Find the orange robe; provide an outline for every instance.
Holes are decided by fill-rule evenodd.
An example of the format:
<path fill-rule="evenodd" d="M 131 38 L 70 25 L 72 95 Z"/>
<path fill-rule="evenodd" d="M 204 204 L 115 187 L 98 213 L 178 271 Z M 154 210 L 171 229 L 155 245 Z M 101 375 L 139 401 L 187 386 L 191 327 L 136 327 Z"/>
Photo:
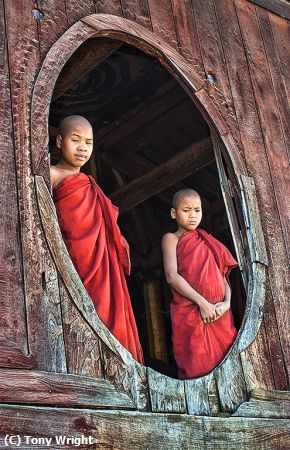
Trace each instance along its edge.
<path fill-rule="evenodd" d="M 66 246 L 77 271 L 95 306 L 98 316 L 110 331 L 125 348 L 129 350 L 135 359 L 142 363 L 143 356 L 131 303 L 124 273 L 129 274 L 130 270 L 130 261 L 128 244 L 122 235 L 117 224 L 118 209 L 104 194 L 93 178 L 82 173 L 70 175 L 58 184 L 54 190 L 54 199 L 60 227 Z"/>
<path fill-rule="evenodd" d="M 205 324 L 202 320 L 198 306 L 177 292 L 173 290 L 173 300 L 170 307 L 173 333 L 173 350 L 178 369 L 179 379 L 187 379 L 199 377 L 207 374 L 219 364 L 230 348 L 236 336 L 237 332 L 234 326 L 231 310 L 229 310 L 214 322 Z M 224 300 L 225 290 L 225 282 L 224 277 L 229 275 L 230 270 L 238 264 L 225 246 L 203 230 L 198 229 L 187 232 L 179 238 L 177 246 L 177 261 L 178 273 L 198 292 L 207 300 L 213 304 Z"/>

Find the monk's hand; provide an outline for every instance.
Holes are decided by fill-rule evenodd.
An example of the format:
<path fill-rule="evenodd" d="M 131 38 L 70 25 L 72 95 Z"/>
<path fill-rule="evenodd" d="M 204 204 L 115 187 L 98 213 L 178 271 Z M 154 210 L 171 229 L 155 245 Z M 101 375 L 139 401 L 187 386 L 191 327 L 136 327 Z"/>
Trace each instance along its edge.
<path fill-rule="evenodd" d="M 217 316 L 216 315 L 216 305 L 214 305 L 206 301 L 201 305 L 199 306 L 200 310 L 200 314 L 202 319 L 204 323 L 209 323 L 215 320 Z"/>
<path fill-rule="evenodd" d="M 219 302 L 214 305 L 216 308 L 216 314 L 217 318 L 223 315 L 230 307 L 230 306 L 227 302 L 223 301 L 224 302 Z"/>

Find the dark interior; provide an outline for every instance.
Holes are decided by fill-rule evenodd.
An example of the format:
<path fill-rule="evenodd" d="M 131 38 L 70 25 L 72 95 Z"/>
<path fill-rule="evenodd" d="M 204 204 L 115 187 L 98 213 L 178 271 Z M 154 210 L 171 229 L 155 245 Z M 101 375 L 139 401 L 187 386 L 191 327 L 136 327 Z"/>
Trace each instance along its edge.
<path fill-rule="evenodd" d="M 56 162 L 58 157 L 55 145 L 55 138 L 60 120 L 69 114 L 81 114 L 91 122 L 94 130 L 94 152 L 90 161 L 84 168 L 84 172 L 92 174 L 103 190 L 120 209 L 119 225 L 131 248 L 132 272 L 128 282 L 133 306 L 138 326 L 146 364 L 170 376 L 176 377 L 176 367 L 172 353 L 171 338 L 171 328 L 169 308 L 171 293 L 164 276 L 160 243 L 162 235 L 166 232 L 175 230 L 175 224 L 170 217 L 171 198 L 176 191 L 185 187 L 193 188 L 200 193 L 203 203 L 203 217 L 201 226 L 220 240 L 236 255 L 220 186 L 219 177 L 212 144 L 206 154 L 203 150 L 205 140 L 210 138 L 209 128 L 192 101 L 178 83 L 156 59 L 134 48 L 114 40 L 97 38 L 89 40 L 79 48 L 67 63 L 60 75 L 56 84 L 50 110 L 51 162 Z M 232 272 L 232 306 L 237 327 L 241 322 L 245 301 L 239 270 Z M 195 151 L 196 163 L 188 174 L 188 164 L 177 170 L 178 158 L 183 158 L 184 151 L 191 148 Z"/>

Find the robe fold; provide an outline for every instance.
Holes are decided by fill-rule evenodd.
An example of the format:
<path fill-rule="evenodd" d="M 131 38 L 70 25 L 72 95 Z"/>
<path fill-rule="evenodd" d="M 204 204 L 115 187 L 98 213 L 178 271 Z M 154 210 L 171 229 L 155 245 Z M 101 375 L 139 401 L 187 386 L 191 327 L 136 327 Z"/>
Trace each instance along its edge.
<path fill-rule="evenodd" d="M 173 300 L 170 307 L 173 336 L 173 350 L 178 368 L 178 375 L 180 379 L 187 379 L 199 377 L 208 374 L 219 364 L 230 348 L 237 334 L 233 321 L 233 317 L 230 309 L 215 321 L 205 324 L 201 319 L 199 307 L 194 303 L 177 292 L 173 289 Z M 178 273 L 199 293 L 212 304 L 223 301 L 225 293 L 225 277 L 227 278 L 232 268 L 238 265 L 226 247 L 221 243 L 203 230 L 197 229 L 184 233 L 179 239 L 176 248 Z"/>
<path fill-rule="evenodd" d="M 139 362 L 143 363 L 143 356 L 124 272 L 129 275 L 130 267 L 129 247 L 117 224 L 118 210 L 104 194 L 93 178 L 82 173 L 68 176 L 58 184 L 54 190 L 54 199 L 60 227 L 68 251 L 76 269 L 83 283 L 93 302 L 99 317 L 109 330 L 132 355 Z"/>

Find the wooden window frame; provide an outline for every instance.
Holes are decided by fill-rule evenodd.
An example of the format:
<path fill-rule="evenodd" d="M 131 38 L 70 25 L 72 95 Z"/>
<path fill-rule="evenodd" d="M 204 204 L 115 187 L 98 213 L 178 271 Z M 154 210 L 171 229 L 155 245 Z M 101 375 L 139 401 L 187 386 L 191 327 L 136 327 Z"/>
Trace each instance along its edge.
<path fill-rule="evenodd" d="M 41 220 L 45 236 L 57 269 L 71 300 L 83 318 L 98 337 L 110 356 L 115 362 L 115 370 L 110 372 L 110 364 L 107 364 L 105 376 L 119 388 L 126 391 L 139 410 L 148 410 L 150 404 L 153 412 L 174 412 L 194 414 L 211 415 L 220 411 L 233 411 L 247 398 L 248 390 L 243 373 L 243 352 L 255 339 L 262 319 L 265 290 L 265 275 L 267 258 L 253 179 L 247 176 L 245 164 L 241 158 L 227 124 L 206 91 L 205 82 L 188 62 L 165 41 L 140 25 L 126 19 L 102 14 L 94 14 L 77 22 L 58 39 L 46 56 L 36 81 L 32 98 L 31 119 L 31 143 L 32 163 Z M 193 380 L 176 380 L 161 374 L 136 362 L 100 321 L 91 300 L 84 287 L 73 265 L 61 236 L 49 188 L 48 118 L 51 99 L 55 83 L 64 65 L 79 46 L 92 37 L 106 37 L 127 43 L 156 58 L 180 84 L 200 111 L 210 128 L 216 152 L 223 152 L 230 162 L 236 181 L 239 199 L 244 217 L 246 238 L 248 243 L 247 278 L 247 306 L 243 322 L 233 346 L 222 362 L 209 375 Z M 225 177 L 220 180 L 230 223 L 232 219 L 230 211 L 231 196 L 226 195 Z"/>

